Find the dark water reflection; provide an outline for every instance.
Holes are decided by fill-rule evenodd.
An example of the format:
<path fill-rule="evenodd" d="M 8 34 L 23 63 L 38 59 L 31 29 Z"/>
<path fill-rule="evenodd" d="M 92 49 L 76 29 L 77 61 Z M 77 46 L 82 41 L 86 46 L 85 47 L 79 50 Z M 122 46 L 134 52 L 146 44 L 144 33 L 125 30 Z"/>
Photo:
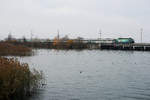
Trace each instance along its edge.
<path fill-rule="evenodd" d="M 47 86 L 39 90 L 38 94 L 31 98 L 30 100 L 144 100 L 150 100 L 150 52 L 116 51 L 103 51 L 95 50 L 89 51 L 91 50 L 77 51 L 65 51 L 45 50 L 37 50 L 37 54 L 35 56 L 29 57 L 20 58 L 20 61 L 27 62 L 34 68 L 41 70 L 45 73 L 47 82 Z"/>

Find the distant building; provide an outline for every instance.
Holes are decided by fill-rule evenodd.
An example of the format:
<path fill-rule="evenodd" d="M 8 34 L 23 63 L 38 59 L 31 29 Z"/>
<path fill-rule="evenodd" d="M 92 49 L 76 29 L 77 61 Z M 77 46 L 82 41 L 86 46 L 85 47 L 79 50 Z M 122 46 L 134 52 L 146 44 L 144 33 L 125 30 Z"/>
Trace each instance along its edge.
<path fill-rule="evenodd" d="M 6 39 L 5 37 L 6 42 L 7 41 L 16 41 L 16 37 L 15 39 L 11 34 L 11 32 Z"/>
<path fill-rule="evenodd" d="M 35 38 L 31 39 L 27 39 L 21 38 L 23 39 L 16 39 L 16 41 L 21 42 L 51 42 L 53 40 L 47 39 L 41 39 Z"/>

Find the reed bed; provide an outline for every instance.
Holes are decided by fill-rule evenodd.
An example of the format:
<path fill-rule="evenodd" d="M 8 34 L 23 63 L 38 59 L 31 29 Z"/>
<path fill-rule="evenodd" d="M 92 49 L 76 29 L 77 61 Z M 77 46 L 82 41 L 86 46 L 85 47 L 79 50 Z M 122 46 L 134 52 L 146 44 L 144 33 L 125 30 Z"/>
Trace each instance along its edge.
<path fill-rule="evenodd" d="M 17 59 L 12 58 L 8 58 L 0 57 L 0 100 L 22 100 L 27 96 L 31 95 L 34 90 L 40 85 L 39 82 L 43 77 L 42 73 L 37 71 L 37 70 L 30 71 L 28 64 L 24 63 L 20 63 Z"/>
<path fill-rule="evenodd" d="M 28 56 L 32 55 L 32 49 L 29 48 L 22 45 L 14 45 L 10 43 L 5 42 L 1 42 L 3 43 L 0 43 L 0 56 Z"/>

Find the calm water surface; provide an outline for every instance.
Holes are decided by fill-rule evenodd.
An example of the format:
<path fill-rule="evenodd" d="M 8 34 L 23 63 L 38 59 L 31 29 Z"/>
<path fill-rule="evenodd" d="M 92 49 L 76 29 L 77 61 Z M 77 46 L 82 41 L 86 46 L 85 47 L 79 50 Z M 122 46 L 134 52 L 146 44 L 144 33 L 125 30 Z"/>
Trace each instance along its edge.
<path fill-rule="evenodd" d="M 122 51 L 102 51 L 98 50 L 70 51 L 65 51 L 45 50 L 37 50 L 36 55 L 29 57 L 19 58 L 21 61 L 29 63 L 31 67 L 39 70 L 43 70 L 46 76 L 47 84 L 45 88 L 39 89 L 39 94 L 34 96 L 29 100 L 144 100 L 150 100 L 150 52 Z"/>

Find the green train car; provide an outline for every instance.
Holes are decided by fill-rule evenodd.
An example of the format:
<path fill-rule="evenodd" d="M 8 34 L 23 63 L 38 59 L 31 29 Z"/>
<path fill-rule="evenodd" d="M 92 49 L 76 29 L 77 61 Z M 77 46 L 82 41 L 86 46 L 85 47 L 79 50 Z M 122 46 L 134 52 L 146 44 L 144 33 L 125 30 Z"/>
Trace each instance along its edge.
<path fill-rule="evenodd" d="M 134 39 L 130 38 L 117 38 L 119 39 L 115 39 L 115 43 L 120 44 L 128 44 L 135 43 Z"/>

